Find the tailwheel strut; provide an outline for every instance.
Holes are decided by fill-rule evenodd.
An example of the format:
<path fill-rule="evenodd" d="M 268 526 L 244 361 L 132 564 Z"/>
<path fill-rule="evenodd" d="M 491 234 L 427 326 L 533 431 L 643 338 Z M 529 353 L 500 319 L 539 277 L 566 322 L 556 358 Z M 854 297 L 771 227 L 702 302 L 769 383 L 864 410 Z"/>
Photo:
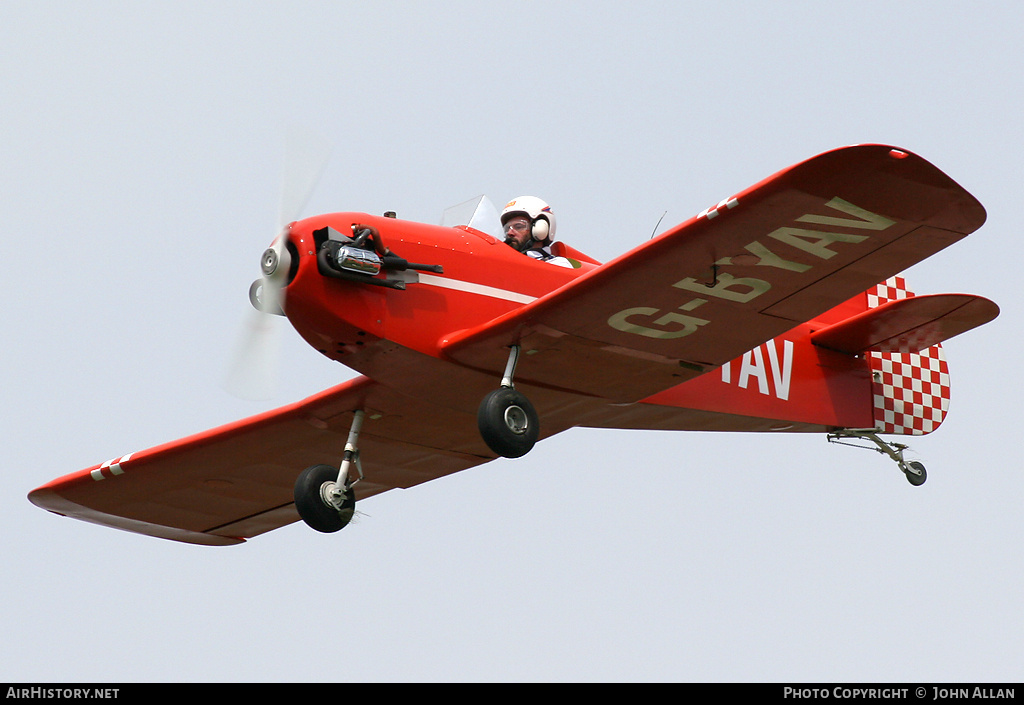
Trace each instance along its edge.
<path fill-rule="evenodd" d="M 325 533 L 333 533 L 348 525 L 355 513 L 355 495 L 353 487 L 363 476 L 358 447 L 358 438 L 365 415 L 364 410 L 357 410 L 350 428 L 340 468 L 324 464 L 310 466 L 300 473 L 294 488 L 294 498 L 297 511 L 305 523 L 315 530 Z M 358 474 L 356 479 L 350 481 L 349 476 L 353 466 Z"/>
<path fill-rule="evenodd" d="M 478 410 L 478 426 L 481 436 L 490 449 L 501 456 L 509 458 L 521 457 L 530 451 L 539 437 L 539 419 L 536 411 L 528 399 L 514 388 L 513 378 L 520 352 L 520 345 L 512 345 L 500 387 L 483 398 Z"/>
<path fill-rule="evenodd" d="M 827 441 L 844 445 L 872 450 L 887 455 L 895 462 L 911 484 L 915 486 L 923 485 L 927 478 L 925 466 L 917 461 L 906 461 L 902 454 L 910 447 L 904 444 L 886 441 L 880 438 L 874 430 L 839 429 L 827 435 Z M 848 441 L 856 441 L 861 440 L 873 443 L 875 447 L 860 445 Z"/>

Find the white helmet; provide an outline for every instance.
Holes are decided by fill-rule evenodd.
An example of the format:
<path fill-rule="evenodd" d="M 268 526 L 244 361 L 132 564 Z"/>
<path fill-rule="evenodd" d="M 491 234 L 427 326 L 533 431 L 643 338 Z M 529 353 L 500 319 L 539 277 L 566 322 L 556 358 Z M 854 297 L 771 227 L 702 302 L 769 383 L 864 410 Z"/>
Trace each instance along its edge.
<path fill-rule="evenodd" d="M 555 218 L 549 205 L 539 198 L 532 196 L 521 196 L 509 202 L 504 208 L 501 214 L 501 221 L 502 227 L 513 215 L 525 215 L 530 219 L 532 226 L 532 236 L 534 240 L 541 242 L 550 242 L 554 240 L 556 225 Z"/>

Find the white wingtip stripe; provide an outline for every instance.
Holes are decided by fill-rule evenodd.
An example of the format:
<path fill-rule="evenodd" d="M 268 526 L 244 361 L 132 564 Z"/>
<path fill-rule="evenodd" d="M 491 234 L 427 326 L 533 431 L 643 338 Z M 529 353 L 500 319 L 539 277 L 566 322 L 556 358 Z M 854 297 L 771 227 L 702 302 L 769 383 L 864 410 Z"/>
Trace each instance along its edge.
<path fill-rule="evenodd" d="M 111 475 L 114 476 L 125 474 L 121 464 L 128 462 L 134 453 L 129 453 L 119 458 L 110 460 L 105 462 L 98 468 L 90 472 L 90 475 L 94 481 L 100 481 L 107 478 L 103 473 L 103 470 L 109 469 Z"/>

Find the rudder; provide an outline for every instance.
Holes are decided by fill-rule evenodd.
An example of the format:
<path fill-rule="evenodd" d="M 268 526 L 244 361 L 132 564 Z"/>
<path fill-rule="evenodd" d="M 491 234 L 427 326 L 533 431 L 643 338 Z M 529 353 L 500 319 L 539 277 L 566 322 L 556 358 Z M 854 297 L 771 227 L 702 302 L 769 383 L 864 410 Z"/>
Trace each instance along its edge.
<path fill-rule="evenodd" d="M 941 344 L 937 344 L 918 353 L 884 352 L 870 352 L 868 356 L 873 382 L 873 410 L 876 427 L 879 433 L 905 435 L 924 435 L 937 429 L 947 415 L 950 399 L 950 376 Z M 896 276 L 889 279 L 866 292 L 868 309 L 875 308 L 889 301 L 913 297 L 902 277 Z"/>

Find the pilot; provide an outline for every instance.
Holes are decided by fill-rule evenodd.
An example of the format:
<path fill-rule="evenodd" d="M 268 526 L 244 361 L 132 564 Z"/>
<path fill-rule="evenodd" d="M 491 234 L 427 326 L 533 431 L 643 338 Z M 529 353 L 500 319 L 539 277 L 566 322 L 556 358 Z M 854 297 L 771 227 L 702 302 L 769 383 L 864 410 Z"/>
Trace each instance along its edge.
<path fill-rule="evenodd" d="M 509 202 L 501 212 L 501 222 L 505 236 L 505 243 L 532 258 L 570 268 L 574 266 L 567 258 L 553 255 L 550 251 L 556 228 L 555 219 L 550 206 L 539 198 L 531 196 L 521 196 Z"/>

